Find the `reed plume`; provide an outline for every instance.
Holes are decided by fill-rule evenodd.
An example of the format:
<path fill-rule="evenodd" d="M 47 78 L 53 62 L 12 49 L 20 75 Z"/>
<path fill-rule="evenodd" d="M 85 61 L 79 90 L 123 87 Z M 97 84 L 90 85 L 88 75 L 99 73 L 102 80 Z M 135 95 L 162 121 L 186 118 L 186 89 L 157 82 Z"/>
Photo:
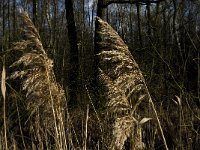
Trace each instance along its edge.
<path fill-rule="evenodd" d="M 101 86 L 102 91 L 100 91 L 106 100 L 106 113 L 111 123 L 112 129 L 111 140 L 109 142 L 109 149 L 114 150 L 120 150 L 123 148 L 124 144 L 128 137 L 131 137 L 132 133 L 134 136 L 132 141 L 136 142 L 132 144 L 133 149 L 142 149 L 143 145 L 141 137 L 141 132 L 139 128 L 139 123 L 134 117 L 135 110 L 142 100 L 148 97 L 147 90 L 144 79 L 138 65 L 129 51 L 127 46 L 114 29 L 107 23 L 97 17 L 96 20 L 98 24 L 97 32 L 96 37 L 98 51 L 99 71 L 99 78 Z"/>
<path fill-rule="evenodd" d="M 10 67 L 20 67 L 20 71 L 15 71 L 10 77 L 14 79 L 20 77 L 22 80 L 22 88 L 26 93 L 26 103 L 27 109 L 30 113 L 30 121 L 31 123 L 30 128 L 30 132 L 34 134 L 34 140 L 32 141 L 36 141 L 40 144 L 36 145 L 39 149 L 44 149 L 45 146 L 44 143 L 48 144 L 49 136 L 54 139 L 56 149 L 66 149 L 66 143 L 64 125 L 64 107 L 65 99 L 64 92 L 61 86 L 56 82 L 55 77 L 53 70 L 53 60 L 49 59 L 43 47 L 40 36 L 37 30 L 26 12 L 21 12 L 22 24 L 24 28 L 23 31 L 25 39 L 20 41 L 13 44 L 13 50 L 18 50 L 23 51 L 23 55 L 14 63 Z"/>

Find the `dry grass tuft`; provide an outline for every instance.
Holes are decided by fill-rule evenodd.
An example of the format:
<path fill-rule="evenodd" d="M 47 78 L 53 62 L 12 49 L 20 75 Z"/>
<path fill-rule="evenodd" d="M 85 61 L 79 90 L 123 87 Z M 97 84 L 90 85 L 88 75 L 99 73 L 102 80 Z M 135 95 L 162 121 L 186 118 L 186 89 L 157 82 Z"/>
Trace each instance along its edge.
<path fill-rule="evenodd" d="M 35 146 L 41 148 L 39 149 L 44 149 L 44 143 L 48 144 L 49 136 L 55 140 L 55 148 L 60 149 L 66 149 L 66 143 L 64 125 L 64 107 L 65 99 L 64 92 L 60 85 L 56 82 L 53 70 L 53 61 L 49 59 L 44 49 L 38 32 L 31 20 L 26 12 L 21 12 L 22 23 L 23 21 L 25 40 L 18 42 L 14 43 L 13 49 L 16 50 L 24 51 L 24 55 L 19 58 L 19 60 L 12 64 L 11 68 L 12 67 L 20 66 L 20 71 L 15 71 L 10 77 L 14 79 L 19 77 L 23 80 L 22 83 L 22 88 L 26 93 L 26 103 L 27 109 L 30 113 L 30 120 L 31 124 L 30 129 L 33 134 L 34 140 L 32 141 L 37 141 L 39 144 Z"/>
<path fill-rule="evenodd" d="M 138 125 L 138 121 L 133 116 L 137 107 L 141 101 L 148 97 L 147 91 L 143 77 L 137 63 L 136 63 L 128 49 L 127 45 L 123 41 L 117 33 L 118 32 L 114 31 L 110 25 L 97 17 L 98 26 L 97 37 L 97 45 L 99 53 L 98 55 L 100 72 L 100 82 L 103 88 L 102 92 L 104 96 L 107 100 L 106 105 L 107 113 L 112 123 L 112 137 L 110 143 L 110 149 L 114 150 L 120 150 L 122 149 L 127 138 L 131 136 L 132 132 L 140 131 L 130 140 L 135 142 L 134 145 L 143 145 L 140 137 L 136 137 L 141 135 L 140 129 L 135 130 Z M 139 139 L 141 140 L 134 140 Z"/>

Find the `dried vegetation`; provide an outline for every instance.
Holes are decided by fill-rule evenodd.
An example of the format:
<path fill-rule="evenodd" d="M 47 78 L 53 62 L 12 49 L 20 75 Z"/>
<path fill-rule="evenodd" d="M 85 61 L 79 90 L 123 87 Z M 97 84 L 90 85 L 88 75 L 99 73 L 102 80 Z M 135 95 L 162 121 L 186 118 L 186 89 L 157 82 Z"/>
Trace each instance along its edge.
<path fill-rule="evenodd" d="M 68 111 L 65 93 L 61 86 L 56 81 L 53 69 L 53 61 L 49 59 L 41 41 L 40 35 L 26 12 L 21 12 L 21 18 L 22 22 L 24 39 L 13 44 L 12 51 L 20 51 L 24 54 L 9 67 L 14 70 L 8 80 L 20 82 L 20 89 L 13 89 L 14 86 L 9 85 L 11 95 L 7 96 L 14 100 L 9 102 L 6 98 L 5 68 L 2 73 L 1 89 L 4 101 L 0 103 L 3 107 L 2 111 L 4 114 L 0 121 L 5 124 L 1 126 L 0 137 L 0 149 L 58 149 L 62 150 L 81 149 L 98 149 L 119 150 L 126 149 L 128 142 L 128 148 L 134 150 L 140 150 L 145 149 L 145 145 L 142 140 L 147 137 L 142 137 L 143 124 L 153 118 L 142 118 L 139 113 L 139 106 L 144 101 L 149 102 L 151 108 L 155 115 L 156 123 L 160 131 L 164 146 L 167 150 L 167 145 L 158 115 L 148 90 L 143 76 L 138 65 L 129 51 L 127 46 L 117 33 L 109 24 L 97 17 L 98 28 L 97 31 L 97 44 L 98 52 L 97 56 L 99 69 L 98 75 L 99 87 L 99 99 L 103 108 L 95 108 L 89 94 L 91 109 L 87 103 L 87 110 L 79 110 L 77 109 Z M 181 99 L 176 96 L 180 108 L 178 113 L 180 114 L 179 123 L 184 124 L 182 118 L 184 109 L 181 104 Z M 5 110 L 6 105 L 10 105 L 9 110 Z M 150 142 L 145 144 L 151 145 L 152 140 L 145 140 Z M 157 131 L 153 132 L 154 139 Z M 180 135 L 183 129 L 180 126 Z M 165 122 L 169 123 L 170 119 Z M 146 149 L 150 148 L 146 146 Z"/>

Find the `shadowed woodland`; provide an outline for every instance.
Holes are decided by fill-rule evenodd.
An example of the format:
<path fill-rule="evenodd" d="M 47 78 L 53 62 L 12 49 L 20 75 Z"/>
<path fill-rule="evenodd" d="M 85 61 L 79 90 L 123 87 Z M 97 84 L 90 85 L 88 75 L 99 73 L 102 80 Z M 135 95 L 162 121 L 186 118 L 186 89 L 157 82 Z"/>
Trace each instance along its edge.
<path fill-rule="evenodd" d="M 11 0 L 0 0 L 0 44 L 1 48 L 0 55 L 1 93 L 0 98 L 0 149 L 5 150 L 41 150 L 162 150 L 198 150 L 200 146 L 200 2 L 196 0 Z"/>

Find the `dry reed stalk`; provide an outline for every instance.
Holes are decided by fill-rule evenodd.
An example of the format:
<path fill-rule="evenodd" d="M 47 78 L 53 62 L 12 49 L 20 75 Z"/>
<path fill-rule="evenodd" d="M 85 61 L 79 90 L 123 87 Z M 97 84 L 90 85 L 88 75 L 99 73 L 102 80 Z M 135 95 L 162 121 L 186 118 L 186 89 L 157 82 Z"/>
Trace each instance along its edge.
<path fill-rule="evenodd" d="M 4 122 L 3 120 L 4 124 L 3 122 L 4 130 L 4 137 L 5 149 L 7 150 L 8 148 L 7 133 L 7 125 L 6 120 L 7 122 L 6 117 L 6 73 L 5 66 L 3 63 L 3 67 L 1 81 L 1 88 L 3 99 L 3 116 Z"/>
<path fill-rule="evenodd" d="M 96 19 L 98 26 L 96 37 L 98 51 L 99 69 L 99 78 L 102 89 L 102 91 L 100 91 L 106 100 L 106 107 L 107 117 L 110 121 L 112 125 L 112 134 L 110 134 L 111 141 L 109 141 L 109 150 L 122 150 L 124 143 L 128 137 L 131 137 L 131 146 L 133 150 L 140 150 L 144 148 L 142 141 L 141 128 L 141 123 L 149 120 L 148 118 L 139 122 L 134 118 L 134 114 L 137 107 L 143 99 L 148 99 L 152 104 L 154 106 L 149 93 L 143 76 L 141 72 L 137 63 L 136 63 L 127 46 L 117 33 L 109 24 L 97 17 Z M 157 114 L 153 106 L 157 119 Z M 158 121 L 160 128 L 160 122 Z"/>
<path fill-rule="evenodd" d="M 89 112 L 89 105 L 87 105 L 86 117 L 85 124 L 85 130 L 84 141 L 84 145 L 83 150 L 87 150 L 87 144 L 88 130 L 88 126 Z"/>
<path fill-rule="evenodd" d="M 41 149 L 44 149 L 43 143 L 44 145 L 47 136 L 47 138 L 49 137 L 44 134 L 46 134 L 54 138 L 56 145 L 55 147 L 58 149 L 66 149 L 66 142 L 64 125 L 64 107 L 65 99 L 64 92 L 60 85 L 56 82 L 55 77 L 53 70 L 53 61 L 49 59 L 44 49 L 38 32 L 31 20 L 26 12 L 21 12 L 21 16 L 24 28 L 23 30 L 26 39 L 19 42 L 14 43 L 13 50 L 20 50 L 25 52 L 11 67 L 18 66 L 23 66 L 20 71 L 15 71 L 10 77 L 14 79 L 18 77 L 23 78 L 22 84 L 22 88 L 26 93 L 26 100 L 27 108 L 30 112 L 30 119 L 32 122 L 35 134 L 36 135 L 35 140 L 38 141 Z"/>
<path fill-rule="evenodd" d="M 148 97 L 145 86 L 144 82 L 143 77 L 137 63 L 136 63 L 128 49 L 127 45 L 125 44 L 116 31 L 114 31 L 110 25 L 97 17 L 98 28 L 97 31 L 97 46 L 99 49 L 99 55 L 98 53 L 100 76 L 100 82 L 103 88 L 102 92 L 107 100 L 106 105 L 106 109 L 109 119 L 112 123 L 112 137 L 109 146 L 109 150 L 120 150 L 123 148 L 124 144 L 128 137 L 132 137 L 131 141 L 134 142 L 132 145 L 143 145 L 142 141 L 141 136 L 141 130 L 139 127 L 138 122 L 133 115 L 137 107 L 141 101 Z M 138 147 L 133 149 L 143 149 L 143 146 Z M 134 133 L 134 137 L 130 135 Z"/>

